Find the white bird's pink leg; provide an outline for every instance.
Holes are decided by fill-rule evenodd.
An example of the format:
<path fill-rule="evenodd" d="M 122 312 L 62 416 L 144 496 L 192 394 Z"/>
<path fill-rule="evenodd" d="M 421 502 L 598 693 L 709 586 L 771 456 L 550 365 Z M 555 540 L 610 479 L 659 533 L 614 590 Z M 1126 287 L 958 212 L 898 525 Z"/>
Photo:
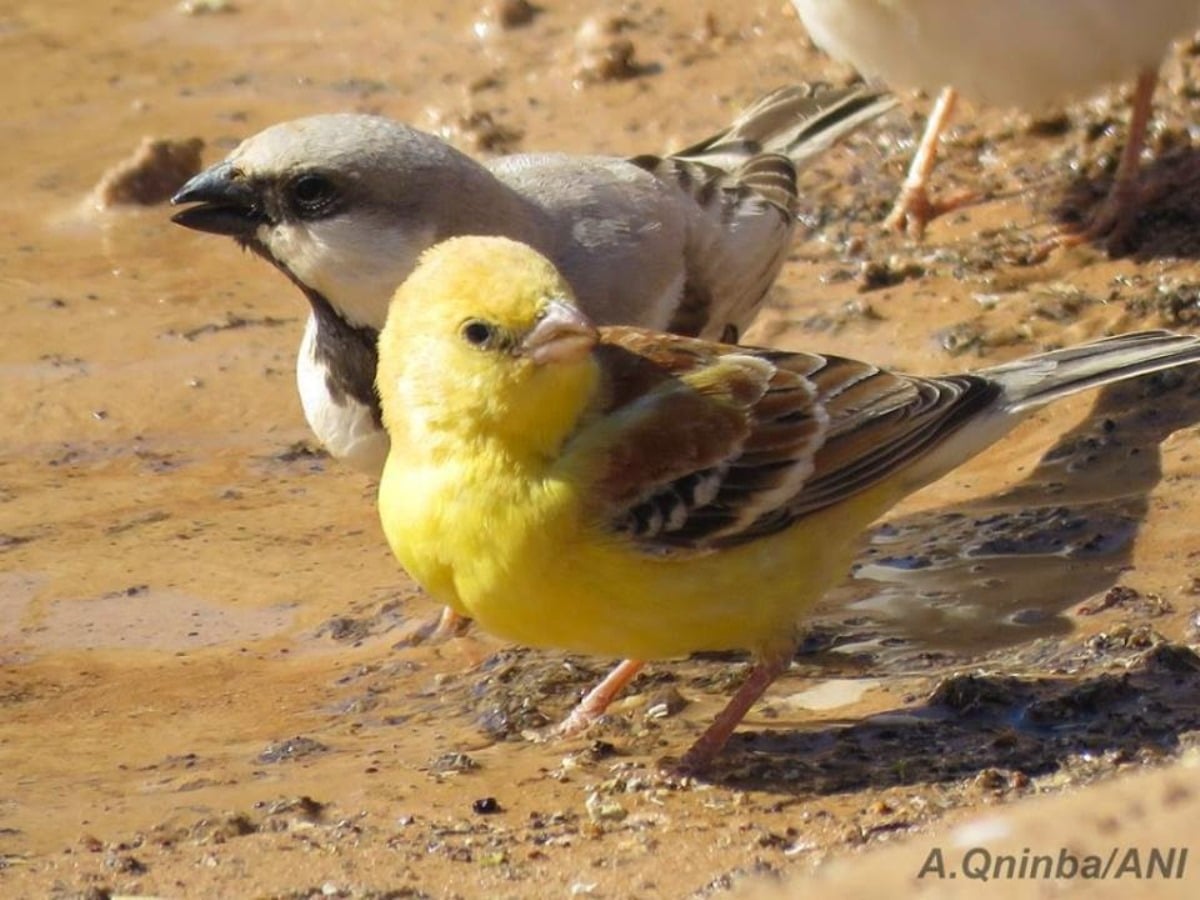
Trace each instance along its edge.
<path fill-rule="evenodd" d="M 884 222 L 885 227 L 907 233 L 918 240 L 923 234 L 927 223 L 937 216 L 965 202 L 971 195 L 964 195 L 936 203 L 929 198 L 927 186 L 936 161 L 939 140 L 948 123 L 959 96 L 954 88 L 947 86 L 942 90 L 928 119 L 924 133 L 911 163 L 904 183 L 891 212 Z"/>
<path fill-rule="evenodd" d="M 1137 207 L 1142 198 L 1137 184 L 1141 153 L 1144 147 L 1158 74 L 1156 69 L 1147 69 L 1139 73 L 1132 100 L 1128 134 L 1109 193 L 1095 210 L 1084 227 L 1076 231 L 1060 234 L 1057 242 L 1068 246 L 1099 238 L 1118 239 L 1128 232 L 1136 219 Z"/>
<path fill-rule="evenodd" d="M 564 737 L 577 734 L 584 730 L 603 714 L 614 699 L 645 665 L 643 661 L 629 659 L 621 662 L 594 688 L 585 696 L 564 721 L 556 727 L 555 732 Z"/>

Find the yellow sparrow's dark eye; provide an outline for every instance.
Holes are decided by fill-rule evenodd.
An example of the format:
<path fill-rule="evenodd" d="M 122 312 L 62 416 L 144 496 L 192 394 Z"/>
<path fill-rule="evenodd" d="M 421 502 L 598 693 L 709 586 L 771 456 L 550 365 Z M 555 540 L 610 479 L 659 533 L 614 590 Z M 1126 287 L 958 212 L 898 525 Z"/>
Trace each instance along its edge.
<path fill-rule="evenodd" d="M 488 323 L 480 320 L 469 320 L 461 327 L 461 334 L 466 341 L 476 347 L 487 347 L 493 340 L 495 333 L 494 327 Z"/>

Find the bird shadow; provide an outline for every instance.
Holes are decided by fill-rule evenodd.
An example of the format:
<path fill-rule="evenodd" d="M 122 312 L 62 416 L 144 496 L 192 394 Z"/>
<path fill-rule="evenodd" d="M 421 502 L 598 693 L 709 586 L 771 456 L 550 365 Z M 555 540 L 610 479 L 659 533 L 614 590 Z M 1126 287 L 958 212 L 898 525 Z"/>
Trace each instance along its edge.
<path fill-rule="evenodd" d="M 1102 389 L 1088 417 L 1058 439 L 1023 480 L 996 493 L 944 507 L 888 519 L 870 532 L 852 567 L 851 578 L 824 598 L 811 618 L 810 652 L 834 651 L 847 646 L 875 671 L 887 670 L 892 662 L 908 666 L 917 652 L 926 660 L 941 653 L 949 661 L 959 661 L 1037 639 L 1069 634 L 1073 627 L 1066 611 L 1109 588 L 1130 565 L 1136 538 L 1162 476 L 1162 442 L 1176 431 L 1200 422 L 1200 367 L 1165 371 Z"/>
<path fill-rule="evenodd" d="M 705 779 L 730 787 L 812 796 L 969 780 L 990 789 L 1027 784 L 1031 778 L 1062 772 L 1072 782 L 1085 780 L 1124 763 L 1157 761 L 1200 739 L 1200 656 L 1184 645 L 1163 642 L 1146 649 L 1079 646 L 1045 659 L 1045 663 L 1080 671 L 1032 676 L 977 672 L 944 678 L 924 703 L 854 721 L 826 722 L 815 728 L 738 732 Z M 1118 655 L 1128 664 L 1119 671 L 1088 672 L 1088 668 L 1109 668 Z"/>
<path fill-rule="evenodd" d="M 826 722 L 815 728 L 742 729 L 707 776 L 717 783 L 756 789 L 820 794 L 959 779 L 994 769 L 1015 770 L 1032 777 L 1099 754 L 1118 761 L 1170 753 L 1186 732 L 1200 730 L 1200 658 L 1184 645 L 1168 643 L 1154 632 L 1150 621 L 1172 609 L 1167 602 L 1127 589 L 1097 604 L 1119 606 L 1136 624 L 1083 642 L 1065 639 L 1074 627 L 1066 611 L 1111 589 L 1131 563 L 1134 543 L 1163 475 L 1161 443 L 1174 432 L 1200 421 L 1200 367 L 1171 370 L 1104 388 L 1087 418 L 1057 441 L 1024 480 L 998 493 L 946 508 L 891 519 L 873 531 L 855 564 L 855 576 L 828 600 L 789 677 L 828 678 L 831 670 L 872 676 L 952 673 L 957 669 L 982 666 L 1002 674 L 945 674 L 925 702 L 855 722 Z"/>
<path fill-rule="evenodd" d="M 1112 257 L 1129 257 L 1141 263 L 1161 259 L 1200 259 L 1200 150 L 1188 147 L 1169 152 L 1141 167 L 1137 183 L 1140 198 L 1133 221 L 1121 232 L 1110 237 L 1097 239 Z M 1050 217 L 1061 227 L 1068 230 L 1085 226 L 1090 216 L 1107 195 L 1112 183 L 1111 175 L 1080 174 L 1060 192 L 1049 211 Z"/>

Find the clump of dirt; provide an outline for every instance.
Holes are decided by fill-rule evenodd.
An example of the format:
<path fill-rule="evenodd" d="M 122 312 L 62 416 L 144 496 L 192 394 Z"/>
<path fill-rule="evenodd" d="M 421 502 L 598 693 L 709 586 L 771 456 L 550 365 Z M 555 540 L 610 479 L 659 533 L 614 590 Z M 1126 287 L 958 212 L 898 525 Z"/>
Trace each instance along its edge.
<path fill-rule="evenodd" d="M 637 77 L 641 68 L 635 59 L 636 53 L 635 43 L 628 33 L 631 23 L 627 18 L 615 15 L 598 15 L 586 19 L 579 28 L 575 37 L 575 46 L 578 56 L 576 78 L 582 83 L 623 80 Z"/>
<path fill-rule="evenodd" d="M 123 205 L 152 205 L 165 202 L 190 178 L 201 170 L 204 141 L 197 137 L 181 140 L 145 137 L 131 157 L 118 163 L 104 173 L 93 192 L 96 204 L 102 208 Z"/>

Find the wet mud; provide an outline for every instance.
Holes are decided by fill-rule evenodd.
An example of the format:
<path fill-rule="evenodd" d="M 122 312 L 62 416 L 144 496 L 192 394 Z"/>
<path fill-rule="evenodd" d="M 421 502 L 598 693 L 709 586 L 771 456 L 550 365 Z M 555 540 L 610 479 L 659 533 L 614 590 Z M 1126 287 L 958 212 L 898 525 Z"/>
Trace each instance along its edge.
<path fill-rule="evenodd" d="M 853 571 L 813 610 L 796 663 L 751 713 L 710 775 L 700 782 L 663 773 L 740 681 L 747 661 L 733 653 L 653 664 L 599 726 L 580 738 L 548 742 L 540 737 L 613 662 L 510 647 L 474 630 L 437 647 L 410 639 L 436 610 L 390 558 L 374 514 L 372 485 L 313 446 L 295 395 L 293 365 L 305 314 L 302 297 L 276 273 L 227 241 L 173 227 L 168 206 L 95 189 L 130 182 L 129 165 L 144 138 L 203 141 L 206 164 L 247 135 L 281 119 L 334 109 L 384 112 L 437 132 L 472 154 L 544 149 L 631 154 L 678 148 L 722 127 L 746 101 L 784 82 L 852 78 L 813 49 L 785 4 L 554 4 L 173 4 L 134 0 L 120 5 L 14 4 L 0 9 L 0 46 L 16 71 L 0 92 L 7 139 L 0 147 L 0 422 L 0 894 L 9 897 L 710 897 L 765 883 L 796 894 L 910 889 L 926 845 L 993 814 L 1050 853 L 1095 812 L 1118 843 L 1142 834 L 1200 850 L 1189 788 L 1200 729 L 1200 518 L 1200 373 L 1171 372 L 1068 401 L 1035 415 L 1001 444 L 908 501 L 864 535 Z M 806 174 L 802 231 L 770 304 L 746 340 L 848 354 L 922 374 L 969 368 L 1126 329 L 1194 329 L 1200 318 L 1200 159 L 1192 145 L 1198 48 L 1185 41 L 1163 65 L 1140 220 L 1119 247 L 1085 246 L 1037 258 L 1055 224 L 1079 220 L 1104 193 L 1122 143 L 1127 88 L 1035 117 L 995 109 L 962 115 L 947 138 L 935 192 L 971 189 L 978 199 L 933 223 L 922 244 L 880 230 L 929 104 L 918 97 L 837 148 Z M 1142 884 L 1146 896 L 1188 896 L 1186 882 Z"/>

